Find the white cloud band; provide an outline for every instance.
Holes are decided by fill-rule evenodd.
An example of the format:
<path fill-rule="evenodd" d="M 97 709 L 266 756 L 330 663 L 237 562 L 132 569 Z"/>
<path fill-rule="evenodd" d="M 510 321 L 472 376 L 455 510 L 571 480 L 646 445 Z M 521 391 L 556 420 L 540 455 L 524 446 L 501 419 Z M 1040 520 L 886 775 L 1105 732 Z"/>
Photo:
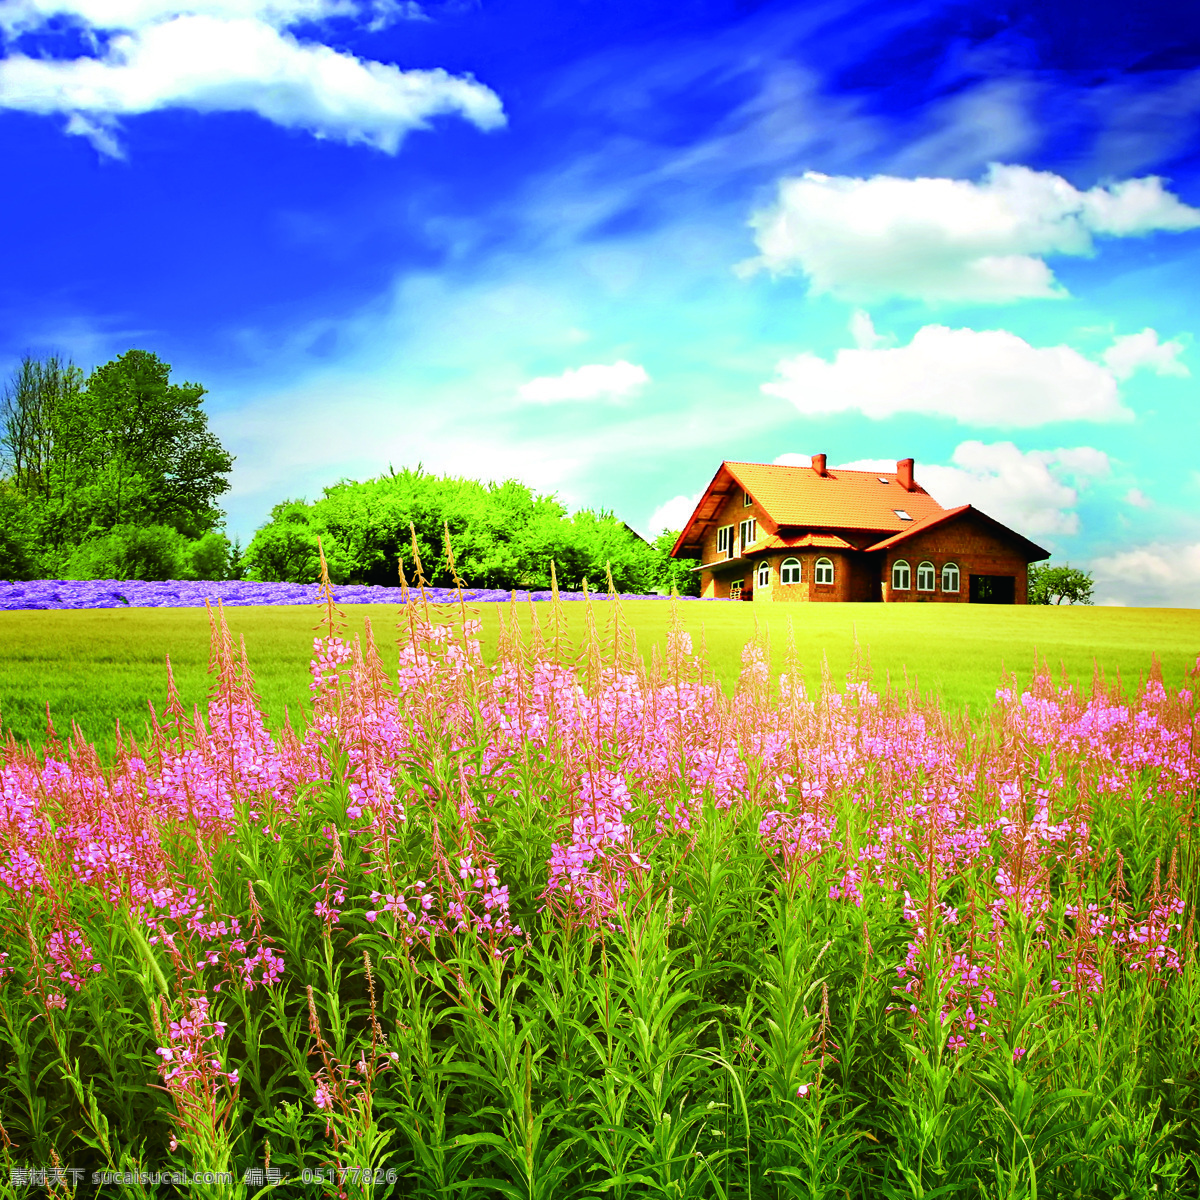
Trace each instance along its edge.
<path fill-rule="evenodd" d="M 1005 329 L 982 331 L 928 325 L 919 329 L 907 346 L 884 346 L 864 313 L 858 311 L 851 321 L 857 347 L 839 350 L 831 362 L 807 351 L 777 363 L 777 379 L 760 385 L 762 392 L 785 399 L 806 415 L 857 411 L 876 420 L 907 412 L 946 418 L 965 424 L 1001 428 L 1029 428 L 1057 421 L 1118 422 L 1132 420 L 1133 413 L 1121 402 L 1117 383 L 1139 369 L 1150 369 L 1159 374 L 1188 375 L 1187 368 L 1177 359 L 1184 346 L 1178 342 L 1159 343 L 1154 330 L 1117 338 L 1098 364 L 1066 345 L 1037 348 Z"/>
<path fill-rule="evenodd" d="M 58 60 L 13 55 L 0 62 L 0 107 L 41 114 L 70 113 L 69 132 L 88 136 L 102 153 L 115 153 L 114 124 L 120 117 L 180 106 L 203 112 L 250 111 L 284 127 L 308 130 L 321 137 L 369 145 L 394 154 L 408 131 L 425 128 L 433 116 L 456 113 L 483 129 L 493 129 L 506 123 L 500 100 L 491 90 L 468 77 L 454 77 L 442 69 L 402 71 L 394 65 L 363 60 L 318 43 L 305 43 L 256 19 L 187 14 L 111 38 L 103 56 Z"/>
<path fill-rule="evenodd" d="M 864 302 L 896 295 L 930 301 L 998 302 L 1065 296 L 1043 256 L 1090 254 L 1094 235 L 1133 236 L 1160 230 L 1179 231 L 1200 227 L 1200 210 L 1188 206 L 1166 191 L 1159 177 L 1127 180 L 1081 192 L 1056 174 L 994 163 L 980 183 L 944 178 L 832 177 L 811 172 L 780 182 L 776 202 L 751 217 L 760 256 L 739 266 L 741 274 L 765 267 L 775 273 L 799 270 L 808 275 L 812 291 Z"/>

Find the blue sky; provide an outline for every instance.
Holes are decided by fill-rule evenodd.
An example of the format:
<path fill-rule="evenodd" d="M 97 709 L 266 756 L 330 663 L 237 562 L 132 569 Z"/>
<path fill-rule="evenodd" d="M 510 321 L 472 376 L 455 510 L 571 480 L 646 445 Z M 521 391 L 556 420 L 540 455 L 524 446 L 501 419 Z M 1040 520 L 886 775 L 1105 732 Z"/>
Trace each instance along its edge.
<path fill-rule="evenodd" d="M 155 351 L 184 379 L 205 384 L 211 426 L 236 459 L 226 528 L 247 540 L 275 502 L 405 465 L 487 479 L 515 477 L 573 507 L 609 507 L 645 534 L 680 525 L 721 459 L 875 465 L 915 456 L 918 478 L 945 505 L 970 502 L 1095 575 L 1102 602 L 1200 607 L 1200 313 L 1200 8 L 1163 3 L 981 3 L 515 0 L 0 0 L 0 150 L 5 261 L 0 273 L 0 370 L 10 371 L 23 353 L 62 352 L 87 369 L 134 346 Z"/>

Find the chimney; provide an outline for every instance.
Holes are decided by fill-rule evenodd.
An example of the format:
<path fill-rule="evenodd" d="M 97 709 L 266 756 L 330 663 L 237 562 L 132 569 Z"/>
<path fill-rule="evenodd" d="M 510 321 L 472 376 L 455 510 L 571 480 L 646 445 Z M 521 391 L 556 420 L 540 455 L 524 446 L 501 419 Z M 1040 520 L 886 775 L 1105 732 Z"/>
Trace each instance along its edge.
<path fill-rule="evenodd" d="M 913 457 L 897 461 L 897 468 L 898 484 L 907 491 L 914 491 L 916 486 L 913 475 L 914 463 Z"/>
<path fill-rule="evenodd" d="M 826 454 L 822 453 L 821 454 L 813 455 L 811 464 L 813 469 L 818 475 L 823 477 L 827 475 L 826 465 L 827 459 Z"/>

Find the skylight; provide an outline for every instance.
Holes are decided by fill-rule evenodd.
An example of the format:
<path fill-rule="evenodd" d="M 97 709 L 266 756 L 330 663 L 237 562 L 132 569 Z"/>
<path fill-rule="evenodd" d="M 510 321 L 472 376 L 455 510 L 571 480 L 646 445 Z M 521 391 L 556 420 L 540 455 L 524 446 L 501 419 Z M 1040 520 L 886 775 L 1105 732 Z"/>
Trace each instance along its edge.
<path fill-rule="evenodd" d="M 891 481 L 886 477 L 878 477 L 880 483 L 886 484 Z"/>
<path fill-rule="evenodd" d="M 895 509 L 894 511 L 897 517 L 903 520 L 911 520 L 913 519 L 909 513 L 902 509 Z"/>

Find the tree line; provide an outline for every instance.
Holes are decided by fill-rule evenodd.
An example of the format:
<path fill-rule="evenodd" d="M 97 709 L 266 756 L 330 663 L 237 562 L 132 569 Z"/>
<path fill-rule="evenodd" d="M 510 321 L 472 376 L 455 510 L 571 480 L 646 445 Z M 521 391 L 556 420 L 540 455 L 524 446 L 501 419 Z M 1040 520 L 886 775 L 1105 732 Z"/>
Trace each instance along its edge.
<path fill-rule="evenodd" d="M 639 593 L 671 590 L 696 595 L 699 578 L 669 554 L 678 532 L 666 532 L 649 544 L 610 511 L 581 510 L 572 514 L 553 496 L 537 495 L 516 480 L 488 483 L 407 469 L 362 482 L 342 479 L 313 502 L 299 499 L 278 503 L 245 549 L 225 535 L 217 499 L 228 489 L 233 460 L 207 426 L 202 385 L 170 382 L 170 366 L 149 351 L 131 350 L 88 374 L 62 357 L 23 358 L 0 397 L 0 579 L 250 579 L 310 583 L 319 576 L 318 537 L 335 583 L 399 585 L 401 568 L 414 583 L 418 556 L 428 584 L 448 587 L 454 582 L 444 548 L 447 528 L 458 574 L 470 587 L 534 589 L 549 588 L 552 562 L 563 590 L 603 586 L 609 566 L 618 590 Z"/>
<path fill-rule="evenodd" d="M 401 574 L 414 583 L 419 565 L 427 584 L 454 587 L 455 575 L 471 588 L 542 589 L 550 587 L 552 562 L 560 588 L 579 591 L 586 579 L 592 589 L 604 587 L 608 568 L 619 591 L 644 594 L 676 588 L 680 594 L 696 594 L 699 581 L 686 564 L 669 557 L 678 532 L 666 532 L 649 544 L 610 511 L 580 510 L 571 515 L 554 496 L 538 495 L 512 478 L 500 483 L 429 474 L 419 466 L 361 482 L 345 480 L 325 489 L 317 501 L 289 500 L 275 506 L 246 549 L 243 560 L 249 575 L 260 580 L 309 581 L 319 574 L 318 537 L 334 582 L 397 585 Z M 447 532 L 454 565 L 446 552 Z"/>
<path fill-rule="evenodd" d="M 275 506 L 245 549 L 225 535 L 217 499 L 228 489 L 233 460 L 208 427 L 200 384 L 170 382 L 171 367 L 151 352 L 133 349 L 87 374 L 59 356 L 23 358 L 0 395 L 0 579 L 253 579 L 266 582 L 311 582 L 319 576 L 318 538 L 336 583 L 398 585 L 401 570 L 415 583 L 419 557 L 428 584 L 449 587 L 455 581 L 444 549 L 447 529 L 459 578 L 477 588 L 548 589 L 552 562 L 563 590 L 603 586 L 608 568 L 622 592 L 698 594 L 699 576 L 669 554 L 679 532 L 665 532 L 649 544 L 610 511 L 585 509 L 569 514 L 555 496 L 538 495 L 514 479 L 498 483 L 429 474 L 419 466 L 360 482 L 344 479 L 325 489 L 317 501 L 287 500 Z M 1029 603 L 1092 603 L 1093 577 L 1076 567 L 1031 564 L 1028 576 Z"/>

